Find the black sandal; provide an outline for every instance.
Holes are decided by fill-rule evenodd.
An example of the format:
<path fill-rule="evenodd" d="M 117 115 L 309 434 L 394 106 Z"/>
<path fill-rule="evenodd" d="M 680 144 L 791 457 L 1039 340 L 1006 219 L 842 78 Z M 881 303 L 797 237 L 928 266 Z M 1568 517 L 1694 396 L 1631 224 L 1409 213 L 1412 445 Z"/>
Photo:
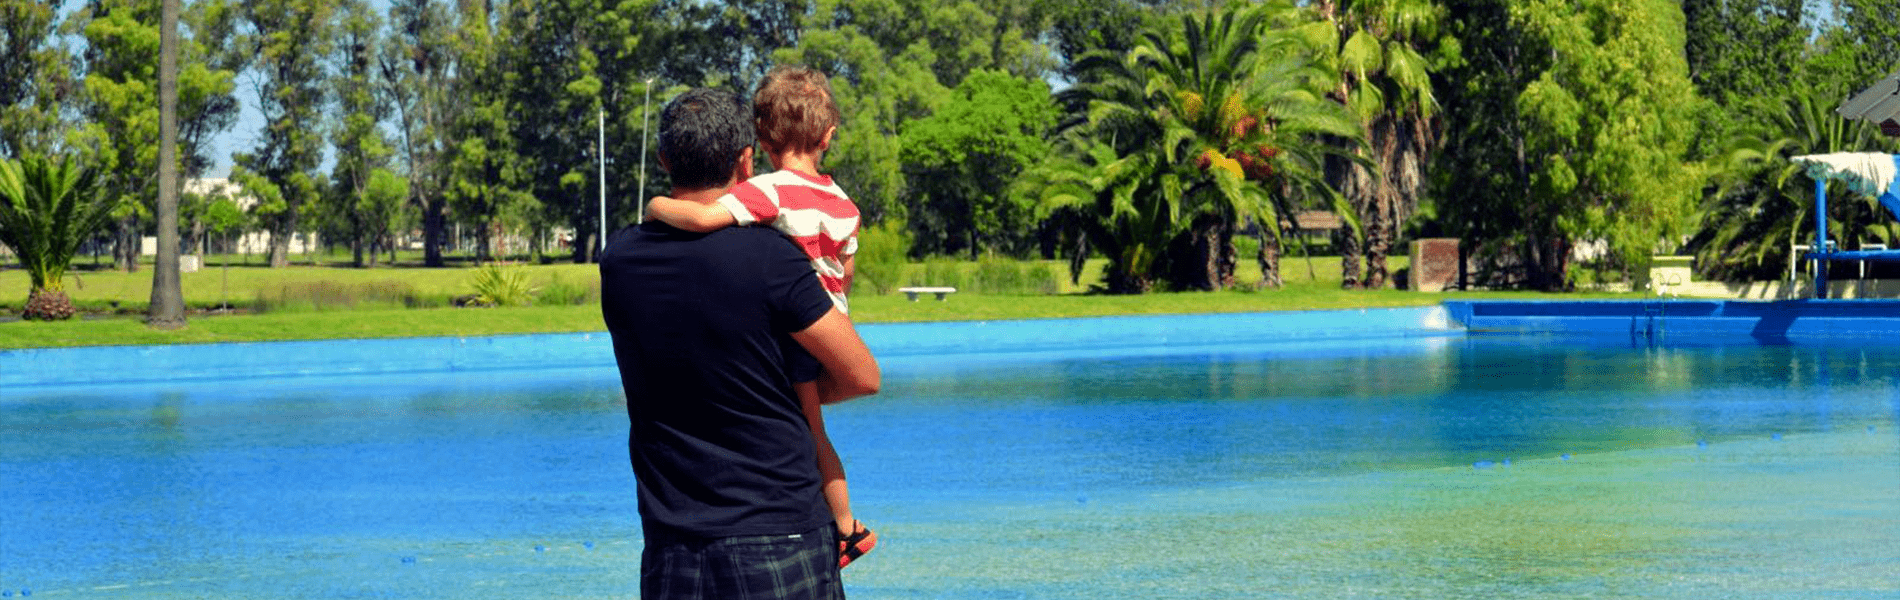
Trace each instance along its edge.
<path fill-rule="evenodd" d="M 854 521 L 855 530 L 847 535 L 842 529 L 838 530 L 840 541 L 840 549 L 839 568 L 842 569 L 874 549 L 877 543 L 876 533 L 864 527 L 860 521 Z"/>

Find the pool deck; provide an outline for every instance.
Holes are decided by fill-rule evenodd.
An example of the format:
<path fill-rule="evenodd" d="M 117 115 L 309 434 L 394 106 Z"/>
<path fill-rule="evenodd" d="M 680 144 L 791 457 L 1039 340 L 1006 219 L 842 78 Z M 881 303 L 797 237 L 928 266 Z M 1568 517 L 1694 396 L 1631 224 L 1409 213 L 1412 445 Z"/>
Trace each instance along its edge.
<path fill-rule="evenodd" d="M 98 385 L 166 381 L 540 369 L 613 367 L 611 337 L 603 332 L 479 337 L 443 337 L 8 350 L 0 351 L 0 389 L 40 386 Z M 858 329 L 877 357 L 1192 347 L 1268 342 L 1463 335 L 1442 306 L 1416 308 L 999 321 L 865 324 Z"/>
<path fill-rule="evenodd" d="M 1513 334 L 1620 335 L 1651 340 L 1725 340 L 1748 339 L 1770 343 L 1813 342 L 1846 338 L 1879 338 L 1900 339 L 1900 300 L 1801 300 L 1779 301 L 1683 300 L 1583 301 L 1452 301 L 1443 303 L 1451 318 L 1474 334 L 1504 333 Z"/>
<path fill-rule="evenodd" d="M 1439 307 L 1033 320 L 873 324 L 859 326 L 867 343 L 879 357 L 1089 350 L 1143 347 L 1193 347 L 1250 343 L 1479 334 L 1530 334 L 1626 336 L 1635 341 L 1754 341 L 1772 343 L 1823 343 L 1831 339 L 1900 339 L 1900 300 L 1729 301 L 1725 300 L 1611 301 L 1447 301 Z M 120 346 L 0 351 L 0 387 L 115 384 L 163 381 L 566 368 L 612 367 L 611 337 L 603 332 L 564 334 L 339 340 L 159 346 Z"/>

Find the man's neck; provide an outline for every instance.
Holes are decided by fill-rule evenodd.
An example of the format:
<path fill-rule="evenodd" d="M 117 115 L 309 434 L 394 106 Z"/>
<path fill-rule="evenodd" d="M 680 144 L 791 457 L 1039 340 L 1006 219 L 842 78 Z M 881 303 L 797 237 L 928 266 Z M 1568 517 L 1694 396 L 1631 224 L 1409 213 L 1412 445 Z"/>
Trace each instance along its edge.
<path fill-rule="evenodd" d="M 818 166 L 823 153 L 819 151 L 793 152 L 771 153 L 770 157 L 775 168 L 779 170 L 790 170 L 812 176 L 821 175 Z"/>
<path fill-rule="evenodd" d="M 730 186 L 717 187 L 698 189 L 691 189 L 673 188 L 670 193 L 671 197 L 680 200 L 702 204 L 712 204 L 729 190 Z"/>

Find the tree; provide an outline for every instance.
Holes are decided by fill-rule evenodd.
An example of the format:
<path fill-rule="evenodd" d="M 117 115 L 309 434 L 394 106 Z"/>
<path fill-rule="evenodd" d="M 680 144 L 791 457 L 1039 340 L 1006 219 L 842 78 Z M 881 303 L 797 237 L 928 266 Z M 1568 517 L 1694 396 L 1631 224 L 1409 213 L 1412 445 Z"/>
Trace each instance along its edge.
<path fill-rule="evenodd" d="M 1046 82 L 1019 78 L 1000 71 L 980 69 L 971 73 L 952 93 L 952 97 L 931 116 L 908 123 L 901 137 L 904 172 L 920 200 L 912 202 L 909 222 L 916 239 L 929 241 L 917 251 L 928 253 L 965 251 L 974 259 L 982 249 L 1020 255 L 1033 245 L 1035 202 L 1021 189 L 1012 186 L 1021 172 L 1046 160 L 1050 148 L 1045 138 L 1058 115 Z"/>
<path fill-rule="evenodd" d="M 1652 252 L 1672 249 L 1686 231 L 1702 181 L 1701 169 L 1686 160 L 1699 101 L 1689 82 L 1683 52 L 1683 16 L 1677 4 L 1660 0 L 1633 2 L 1498 2 L 1486 0 L 1450 4 L 1467 62 L 1447 75 L 1446 118 L 1453 126 L 1439 163 L 1437 227 L 1465 239 L 1470 254 L 1490 259 L 1493 284 L 1559 289 L 1570 286 L 1572 251 L 1581 243 L 1601 243 L 1606 252 L 1594 269 L 1626 271 L 1643 268 Z"/>
<path fill-rule="evenodd" d="M 1806 61 L 1810 31 L 1804 21 L 1808 16 L 1804 0 L 1685 0 L 1682 5 L 1686 21 L 1686 55 L 1690 76 L 1701 96 L 1710 101 L 1709 110 L 1702 116 L 1699 155 L 1709 155 L 1739 136 L 1758 137 L 1771 130 L 1772 124 L 1785 110 L 1784 101 L 1805 86 L 1787 74 Z"/>
<path fill-rule="evenodd" d="M 90 122 L 73 137 L 88 138 L 86 145 L 98 148 L 99 167 L 110 172 L 141 175 L 115 178 L 106 184 L 106 192 L 116 200 L 114 257 L 119 269 L 129 272 L 136 270 L 142 247 L 141 238 L 154 214 L 158 165 L 160 109 L 156 91 L 158 70 L 151 57 L 160 54 L 160 35 L 155 3 L 95 2 L 77 19 L 88 42 L 85 54 L 87 71 L 82 83 L 88 100 L 85 111 Z"/>
<path fill-rule="evenodd" d="M 222 235 L 225 240 L 225 257 L 221 275 L 221 290 L 217 308 L 228 310 L 231 306 L 228 301 L 228 279 L 231 249 L 230 238 L 231 234 L 242 230 L 247 219 L 245 213 L 237 205 L 221 188 L 205 199 L 203 221 L 210 232 Z"/>
<path fill-rule="evenodd" d="M 1424 170 L 1439 139 L 1438 102 L 1434 93 L 1432 72 L 1458 60 L 1456 40 L 1442 34 L 1446 10 L 1434 0 L 1323 0 L 1314 6 L 1321 19 L 1317 26 L 1308 28 L 1328 69 L 1338 76 L 1330 96 L 1348 107 L 1367 134 L 1363 144 L 1352 140 L 1345 145 L 1363 160 L 1333 160 L 1329 166 L 1330 183 L 1346 195 L 1364 226 L 1364 237 L 1344 232 L 1339 236 L 1344 287 L 1383 288 L 1387 281 L 1386 259 L 1404 222 L 1415 212 L 1425 188 Z"/>
<path fill-rule="evenodd" d="M 355 266 L 364 266 L 367 249 L 369 266 L 375 264 L 375 248 L 367 248 L 381 241 L 376 234 L 388 224 L 376 222 L 384 216 L 362 212 L 360 204 L 367 193 L 371 172 L 382 167 L 392 153 L 380 127 L 388 112 L 376 80 L 377 43 L 381 35 L 382 21 L 364 0 L 348 0 L 338 3 L 339 26 L 335 60 L 337 74 L 333 82 L 338 111 L 330 133 L 335 151 L 328 196 L 329 214 L 343 237 L 349 241 Z"/>
<path fill-rule="evenodd" d="M 135 270 L 141 249 L 141 238 L 151 226 L 157 207 L 161 112 L 157 94 L 159 70 L 152 58 L 160 53 L 159 3 L 124 0 L 100 0 L 73 16 L 72 23 L 86 39 L 83 113 L 89 121 L 69 135 L 76 144 L 95 149 L 98 169 L 119 173 L 140 173 L 144 176 L 115 178 L 107 183 L 107 193 L 118 200 L 115 256 L 121 270 Z M 179 45 L 175 74 L 177 144 L 173 146 L 181 177 L 195 177 L 211 164 L 210 147 L 213 136 L 234 124 L 239 108 L 233 95 L 233 71 L 217 65 L 207 42 L 216 43 L 228 11 L 216 0 L 207 0 L 195 5 L 188 20 L 193 26 L 193 36 L 174 35 Z"/>
<path fill-rule="evenodd" d="M 520 175 L 521 201 L 502 207 L 512 222 L 529 228 L 536 239 L 544 239 L 552 227 L 565 224 L 577 233 L 575 261 L 588 261 L 599 244 L 592 243 L 602 223 L 598 169 L 603 160 L 615 175 L 607 184 L 609 228 L 632 222 L 644 190 L 637 190 L 643 121 L 646 117 L 647 78 L 654 74 L 654 63 L 643 58 L 652 48 L 643 48 L 662 26 L 649 17 L 659 3 L 649 0 L 604 3 L 597 0 L 564 0 L 556 2 L 522 2 L 505 14 L 497 38 L 505 41 L 496 60 L 510 82 L 501 99 L 508 108 L 508 131 Z M 603 120 L 608 154 L 602 157 L 596 123 Z M 776 3 L 746 3 L 756 7 L 771 7 Z M 727 48 L 727 52 L 744 54 L 744 48 Z"/>
<path fill-rule="evenodd" d="M 23 156 L 28 152 L 45 152 L 59 148 L 64 121 L 61 111 L 79 92 L 72 76 L 73 55 L 61 42 L 60 2 L 35 0 L 0 0 L 0 157 Z"/>
<path fill-rule="evenodd" d="M 844 119 L 825 162 L 825 168 L 845 185 L 870 224 L 886 219 L 907 220 L 910 210 L 910 184 L 903 171 L 900 134 L 907 123 L 934 113 L 950 96 L 950 90 L 976 69 L 997 69 L 1025 79 L 1044 79 L 1057 64 L 1051 51 L 1035 41 L 1042 35 L 1051 3 L 980 0 L 813 0 L 811 9 L 801 17 L 797 47 L 781 49 L 772 56 L 776 62 L 808 65 L 828 74 Z"/>
<path fill-rule="evenodd" d="M 184 306 L 180 279 L 178 215 L 179 211 L 178 142 L 178 82 L 179 44 L 177 28 L 180 0 L 161 0 L 160 43 L 158 74 L 159 124 L 157 221 L 158 225 L 158 248 L 148 316 L 148 326 L 158 329 L 177 329 L 185 326 Z"/>
<path fill-rule="evenodd" d="M 1742 141 L 1723 155 L 1716 190 L 1704 200 L 1701 229 L 1688 245 L 1695 250 L 1697 270 L 1701 275 L 1727 281 L 1743 281 L 1781 278 L 1787 271 L 1791 245 L 1811 243 L 1813 236 L 1814 185 L 1800 166 L 1788 160 L 1792 156 L 1854 151 L 1900 150 L 1893 142 L 1883 139 L 1873 123 L 1846 120 L 1833 112 L 1834 105 L 1827 92 L 1803 89 L 1784 102 L 1783 111 L 1770 122 L 1776 136 Z M 1874 197 L 1856 197 L 1837 184 L 1829 189 L 1829 230 L 1837 241 L 1854 247 L 1871 242 L 1900 248 L 1900 227 Z"/>
<path fill-rule="evenodd" d="M 1158 24 L 1151 22 L 1159 17 L 1170 3 L 1164 0 L 1079 0 L 1067 2 L 1053 2 L 1048 30 L 1063 75 L 1073 81 L 1081 76 L 1073 67 L 1084 56 L 1092 52 L 1125 53 L 1133 49 L 1139 41 L 1140 33 Z"/>
<path fill-rule="evenodd" d="M 1863 86 L 1900 68 L 1900 19 L 1896 19 L 1896 8 L 1892 0 L 1831 0 L 1838 25 L 1828 28 L 1820 38 L 1815 60 L 1810 61 L 1804 72 L 1806 84 L 1827 90 L 1845 86 Z"/>
<path fill-rule="evenodd" d="M 1294 37 L 1269 34 L 1266 24 L 1298 9 L 1287 3 L 1181 15 L 1179 26 L 1143 32 L 1143 42 L 1124 56 L 1095 52 L 1077 63 L 1080 81 L 1059 96 L 1071 113 L 1065 142 L 1073 154 L 1042 177 L 1051 190 L 1043 196 L 1048 209 L 1071 212 L 1081 222 L 1087 244 L 1109 255 L 1108 287 L 1111 292 L 1142 292 L 1161 279 L 1183 289 L 1218 289 L 1231 285 L 1237 260 L 1231 236 L 1250 223 L 1262 237 L 1260 263 L 1268 283 L 1277 285 L 1281 219 L 1316 202 L 1339 207 L 1344 200 L 1323 184 L 1322 161 L 1336 152 L 1318 140 L 1320 136 L 1356 137 L 1357 131 L 1342 109 L 1313 91 L 1324 80 Z"/>
<path fill-rule="evenodd" d="M 409 230 L 415 221 L 415 211 L 407 202 L 410 194 L 408 181 L 387 169 L 377 168 L 370 173 L 364 192 L 357 200 L 353 208 L 361 219 L 371 255 L 370 264 L 374 265 L 374 252 L 378 249 L 388 253 L 390 262 L 395 260 L 395 237 L 398 232 Z"/>
<path fill-rule="evenodd" d="M 454 16 L 435 0 L 399 0 L 390 6 L 391 29 L 379 62 L 380 81 L 395 113 L 396 139 L 408 179 L 409 203 L 419 211 L 424 241 L 424 265 L 432 267 L 443 266 L 442 250 L 446 242 L 447 204 L 444 189 L 447 179 L 448 130 L 457 103 L 452 101 L 452 84 L 459 60 Z"/>
<path fill-rule="evenodd" d="M 29 152 L 18 160 L 0 159 L 0 242 L 13 249 L 29 276 L 30 288 L 23 318 L 53 320 L 69 318 L 76 312 L 63 288 L 64 275 L 79 245 L 101 227 L 109 216 L 114 203 L 98 194 L 98 170 L 82 166 L 71 155 L 57 160 Z"/>
<path fill-rule="evenodd" d="M 534 200 L 520 184 L 526 175 L 523 162 L 516 152 L 515 122 L 509 99 L 511 74 L 507 71 L 505 44 L 510 43 L 506 29 L 498 29 L 496 23 L 527 25 L 505 15 L 497 19 L 488 14 L 485 7 L 475 2 L 463 5 L 457 41 L 460 59 L 453 92 L 461 105 L 450 124 L 445 194 L 457 218 L 475 226 L 478 237 L 478 259 L 491 259 L 495 229 L 514 203 Z M 508 6 L 509 10 L 529 10 L 525 3 Z"/>
<path fill-rule="evenodd" d="M 302 231 L 301 212 L 317 197 L 318 187 L 314 173 L 324 154 L 321 131 L 311 125 L 320 122 L 326 100 L 325 85 L 328 75 L 321 59 L 330 53 L 335 34 L 333 3 L 323 0 L 244 0 L 239 13 L 248 28 L 241 43 L 254 57 L 254 86 L 265 126 L 255 151 L 234 156 L 237 165 L 267 181 L 277 192 L 274 199 L 252 208 L 270 234 L 269 262 L 272 267 L 288 266 L 290 237 Z"/>

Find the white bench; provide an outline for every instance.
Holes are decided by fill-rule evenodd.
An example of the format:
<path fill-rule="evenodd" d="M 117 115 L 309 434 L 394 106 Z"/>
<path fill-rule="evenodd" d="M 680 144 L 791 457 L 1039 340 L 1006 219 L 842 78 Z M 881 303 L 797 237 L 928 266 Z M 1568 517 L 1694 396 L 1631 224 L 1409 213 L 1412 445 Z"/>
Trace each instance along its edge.
<path fill-rule="evenodd" d="M 905 293 L 910 301 L 915 302 L 918 298 L 918 294 L 927 293 L 935 294 L 939 301 L 945 300 L 948 294 L 954 293 L 958 290 L 953 287 L 904 287 L 897 290 Z"/>

